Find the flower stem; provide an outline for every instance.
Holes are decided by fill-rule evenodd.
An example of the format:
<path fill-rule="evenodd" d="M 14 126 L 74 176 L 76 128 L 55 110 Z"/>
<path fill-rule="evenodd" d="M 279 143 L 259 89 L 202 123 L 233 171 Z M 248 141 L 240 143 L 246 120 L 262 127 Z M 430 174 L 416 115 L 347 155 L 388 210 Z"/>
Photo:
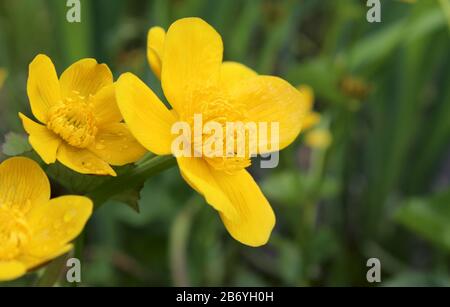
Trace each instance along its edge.
<path fill-rule="evenodd" d="M 86 196 L 90 197 L 94 202 L 96 210 L 111 197 L 138 186 L 144 183 L 146 179 L 155 175 L 165 170 L 170 168 L 176 164 L 176 159 L 172 156 L 157 156 L 145 161 L 121 176 L 107 180 L 92 192 Z"/>
<path fill-rule="evenodd" d="M 62 273 L 64 265 L 65 265 L 67 257 L 67 253 L 51 261 L 46 267 L 41 277 L 37 280 L 36 285 L 38 287 L 51 287 L 55 285 Z"/>

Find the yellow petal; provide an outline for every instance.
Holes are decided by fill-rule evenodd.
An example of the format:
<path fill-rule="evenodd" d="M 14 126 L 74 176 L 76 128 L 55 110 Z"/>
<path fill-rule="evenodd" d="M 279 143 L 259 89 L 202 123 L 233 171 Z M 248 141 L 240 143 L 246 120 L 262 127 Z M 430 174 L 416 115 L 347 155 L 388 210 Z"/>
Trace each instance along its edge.
<path fill-rule="evenodd" d="M 25 212 L 30 209 L 33 205 L 47 202 L 50 198 L 50 184 L 46 175 L 37 163 L 30 159 L 21 157 L 15 157 L 7 160 L 0 164 L 0 204 L 4 204 L 11 205 Z"/>
<path fill-rule="evenodd" d="M 57 248 L 53 246 L 48 245 L 49 248 L 52 247 L 55 249 L 53 250 L 48 250 L 44 253 L 41 251 L 37 250 L 37 254 L 33 255 L 29 253 L 24 253 L 19 256 L 17 260 L 24 264 L 27 270 L 28 271 L 32 270 L 39 266 L 44 264 L 68 252 L 73 249 L 73 244 L 68 244 Z M 44 256 L 38 256 L 42 254 Z"/>
<path fill-rule="evenodd" d="M 225 62 L 221 64 L 220 79 L 220 86 L 228 90 L 232 89 L 235 86 L 245 79 L 257 76 L 256 72 L 244 65 L 236 62 Z"/>
<path fill-rule="evenodd" d="M 308 111 L 312 110 L 315 98 L 314 92 L 312 88 L 313 87 L 311 87 L 307 85 L 301 85 L 296 88 L 301 92 L 301 93 L 304 97 L 306 108 Z"/>
<path fill-rule="evenodd" d="M 162 62 L 162 58 L 164 46 L 165 36 L 166 34 L 164 29 L 160 27 L 153 27 L 148 31 L 147 40 L 147 58 L 151 68 L 155 75 L 160 79 L 161 73 Z"/>
<path fill-rule="evenodd" d="M 302 129 L 303 131 L 309 129 L 313 127 L 319 123 L 321 118 L 320 114 L 316 112 L 309 112 L 305 117 L 303 122 Z"/>
<path fill-rule="evenodd" d="M 163 64 L 161 78 L 164 93 L 169 102 L 176 111 L 180 114 L 188 112 L 191 105 L 197 97 L 201 97 L 202 93 L 212 87 L 217 86 L 219 79 L 223 53 L 223 44 L 220 35 L 208 24 L 204 21 L 198 18 L 184 18 L 178 20 L 171 25 L 167 32 L 164 47 Z"/>
<path fill-rule="evenodd" d="M 247 106 L 249 120 L 257 123 L 264 122 L 268 124 L 270 130 L 272 123 L 277 122 L 279 125 L 279 148 L 280 150 L 286 147 L 294 141 L 300 132 L 305 114 L 305 97 L 295 88 L 281 78 L 270 76 L 259 76 L 247 79 L 241 82 L 230 91 L 233 103 L 245 105 Z M 270 136 L 266 142 L 272 146 Z"/>
<path fill-rule="evenodd" d="M 88 147 L 88 149 L 100 158 L 110 164 L 119 166 L 138 161 L 147 151 L 137 141 L 132 135 L 125 124 L 121 123 L 114 123 L 101 128 L 96 137 L 95 143 Z"/>
<path fill-rule="evenodd" d="M 220 212 L 231 219 L 237 218 L 237 212 L 233 205 L 224 193 L 213 175 L 213 171 L 203 159 L 197 158 L 192 158 L 178 157 L 177 160 L 180 171 L 182 176 L 190 186 L 205 198 L 207 203 Z"/>
<path fill-rule="evenodd" d="M 67 144 L 63 143 L 58 149 L 57 158 L 62 164 L 71 169 L 77 172 L 82 174 L 86 174 L 107 175 L 116 176 L 116 172 L 109 166 L 109 164 L 97 156 L 93 153 L 86 149 L 81 149 L 73 147 Z"/>
<path fill-rule="evenodd" d="M 37 152 L 44 162 L 48 164 L 56 162 L 56 155 L 58 147 L 61 143 L 61 139 L 56 135 L 44 126 L 37 123 L 33 121 L 21 113 L 18 114 L 21 119 L 25 130 L 29 135 L 29 141 L 34 150 Z"/>
<path fill-rule="evenodd" d="M 137 77 L 129 72 L 121 76 L 116 84 L 116 90 L 118 105 L 130 131 L 141 144 L 150 151 L 158 155 L 171 154 L 171 143 L 173 138 L 171 132 L 172 125 L 175 121 L 175 117 L 166 107 L 156 95 Z"/>
<path fill-rule="evenodd" d="M 70 97 L 74 95 L 82 96 L 87 98 L 91 95 L 95 95 L 100 89 L 113 83 L 113 76 L 110 70 L 106 64 L 98 64 L 95 59 L 88 58 L 77 61 L 66 69 L 61 76 L 60 81 L 62 93 L 62 97 Z"/>
<path fill-rule="evenodd" d="M 61 92 L 55 68 L 50 58 L 45 55 L 39 54 L 41 55 L 36 56 L 29 66 L 29 74 L 27 84 L 27 91 L 32 111 L 34 115 L 40 122 L 45 123 L 47 122 L 47 114 L 50 107 L 55 104 L 61 101 Z"/>
<path fill-rule="evenodd" d="M 221 213 L 221 217 L 227 229 L 233 238 L 244 244 L 255 247 L 266 244 L 275 225 L 275 215 L 270 205 L 254 180 L 246 170 L 242 170 L 232 175 L 222 172 L 214 172 L 214 177 L 221 188 L 230 200 L 238 214 L 238 218 L 229 218 Z"/>
<path fill-rule="evenodd" d="M 91 101 L 93 106 L 93 110 L 96 117 L 97 123 L 100 126 L 105 124 L 116 123 L 120 122 L 123 119 L 117 104 L 115 89 L 115 84 L 111 84 L 111 85 L 104 87 L 95 95 Z"/>
<path fill-rule="evenodd" d="M 28 224 L 32 233 L 32 240 L 26 247 L 26 253 L 36 257 L 45 257 L 50 255 L 54 257 L 61 253 L 61 249 L 67 251 L 67 244 L 77 237 L 81 232 L 92 213 L 93 207 L 93 203 L 89 198 L 81 196 L 73 196 L 69 195 L 53 199 L 31 210 L 27 217 Z"/>
<path fill-rule="evenodd" d="M 26 269 L 25 265 L 20 262 L 16 261 L 0 261 L 0 281 L 8 281 L 16 279 L 22 276 L 26 273 Z"/>

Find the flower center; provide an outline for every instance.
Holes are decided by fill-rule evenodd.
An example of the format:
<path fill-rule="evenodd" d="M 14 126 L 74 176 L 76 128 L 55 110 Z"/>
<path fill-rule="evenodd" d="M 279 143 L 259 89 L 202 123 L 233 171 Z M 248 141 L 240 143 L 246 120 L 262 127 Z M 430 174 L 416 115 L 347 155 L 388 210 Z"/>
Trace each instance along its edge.
<path fill-rule="evenodd" d="M 49 119 L 47 125 L 48 128 L 58 135 L 69 144 L 78 148 L 86 148 L 94 141 L 98 130 L 96 126 L 96 121 L 91 108 L 86 99 L 86 97 L 82 96 L 77 92 L 73 91 L 71 96 L 65 98 L 65 100 L 51 107 L 49 114 Z"/>
<path fill-rule="evenodd" d="M 21 212 L 4 206 L 0 206 L 0 261 L 5 261 L 13 259 L 20 254 L 22 247 L 29 241 L 30 235 L 30 230 L 28 226 L 27 222 Z"/>
<path fill-rule="evenodd" d="M 229 134 L 227 130 L 227 125 L 246 122 L 246 113 L 245 106 L 231 104 L 229 100 L 223 97 L 219 97 L 202 104 L 197 113 L 202 115 L 203 127 L 207 124 L 211 122 L 219 124 L 222 130 L 222 139 L 214 139 L 211 134 L 202 132 L 201 136 L 192 135 L 192 142 L 194 150 L 198 150 L 198 148 L 202 148 L 202 156 L 208 164 L 218 171 L 223 171 L 227 173 L 232 174 L 245 168 L 251 165 L 250 155 L 248 155 L 245 133 L 239 142 L 238 138 L 242 137 L 242 131 L 236 129 L 235 133 Z M 215 155 L 210 151 L 216 151 L 212 143 L 221 143 L 221 153 Z M 244 152 L 240 151 L 238 146 L 244 146 Z M 189 121 L 193 129 L 193 117 Z"/>

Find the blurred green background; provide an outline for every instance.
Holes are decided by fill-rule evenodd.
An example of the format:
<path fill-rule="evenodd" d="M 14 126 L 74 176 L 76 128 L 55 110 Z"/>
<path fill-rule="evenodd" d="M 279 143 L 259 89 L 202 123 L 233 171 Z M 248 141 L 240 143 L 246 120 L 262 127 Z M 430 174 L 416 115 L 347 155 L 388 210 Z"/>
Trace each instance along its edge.
<path fill-rule="evenodd" d="M 253 167 L 252 171 L 277 214 L 277 225 L 268 244 L 261 248 L 249 248 L 233 240 L 227 233 L 216 212 L 188 187 L 175 168 L 148 180 L 140 193 L 140 215 L 117 200 L 104 205 L 88 224 L 82 266 L 82 285 L 99 286 L 184 286 L 350 286 L 397 285 L 450 286 L 450 0 L 382 1 L 381 23 L 368 23 L 366 1 L 356 0 L 266 0 L 175 0 L 167 1 L 81 0 L 81 23 L 67 23 L 66 0 L 0 0 L 0 68 L 6 69 L 8 75 L 0 94 L 0 140 L 17 138 L 23 131 L 17 116 L 19 110 L 30 114 L 26 92 L 27 68 L 36 54 L 45 53 L 51 57 L 60 73 L 70 64 L 83 57 L 93 57 L 108 64 L 117 78 L 122 72 L 131 71 L 145 80 L 157 93 L 161 94 L 159 82 L 151 72 L 146 60 L 146 35 L 149 28 L 157 24 L 166 28 L 179 17 L 201 16 L 223 36 L 226 60 L 240 61 L 262 74 L 277 74 L 295 85 L 308 84 L 314 89 L 316 96 L 315 110 L 322 114 L 321 128 L 331 131 L 333 142 L 328 148 L 312 148 L 305 145 L 304 134 L 282 154 L 280 166 L 272 171 Z M 382 284 L 369 284 L 366 279 L 366 261 L 373 256 L 381 260 Z M 38 272 L 4 285 L 30 285 Z"/>

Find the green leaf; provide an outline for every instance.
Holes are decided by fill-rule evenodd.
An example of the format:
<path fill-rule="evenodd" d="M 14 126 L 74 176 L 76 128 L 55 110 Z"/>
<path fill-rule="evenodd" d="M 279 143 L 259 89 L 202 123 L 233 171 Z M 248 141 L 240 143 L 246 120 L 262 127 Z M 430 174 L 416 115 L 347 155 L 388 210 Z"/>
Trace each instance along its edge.
<path fill-rule="evenodd" d="M 439 247 L 447 251 L 450 251 L 450 190 L 427 199 L 419 198 L 414 198 L 406 201 L 398 210 L 395 215 L 395 219 L 401 224 L 410 230 L 416 233 L 425 239 Z"/>
<path fill-rule="evenodd" d="M 86 175 L 78 173 L 66 167 L 60 163 L 57 162 L 46 167 L 46 173 L 51 179 L 59 184 L 69 192 L 77 194 L 85 194 L 91 191 L 106 181 L 109 178 L 105 176 L 90 175 Z"/>
<path fill-rule="evenodd" d="M 114 196 L 110 199 L 113 201 L 117 201 L 124 204 L 128 206 L 135 211 L 135 212 L 140 213 L 140 209 L 139 205 L 140 195 L 139 189 L 130 189 Z"/>
<path fill-rule="evenodd" d="M 5 135 L 5 141 L 2 146 L 2 151 L 5 155 L 10 156 L 15 156 L 20 155 L 31 150 L 32 148 L 28 141 L 26 136 L 25 135 L 13 132 L 10 132 Z"/>
<path fill-rule="evenodd" d="M 265 178 L 261 184 L 261 187 L 265 195 L 270 199 L 278 202 L 282 204 L 286 204 L 291 205 L 297 204 L 302 198 L 305 194 L 304 188 L 305 186 L 304 178 L 301 177 L 301 175 L 295 172 L 286 171 L 274 174 Z"/>

